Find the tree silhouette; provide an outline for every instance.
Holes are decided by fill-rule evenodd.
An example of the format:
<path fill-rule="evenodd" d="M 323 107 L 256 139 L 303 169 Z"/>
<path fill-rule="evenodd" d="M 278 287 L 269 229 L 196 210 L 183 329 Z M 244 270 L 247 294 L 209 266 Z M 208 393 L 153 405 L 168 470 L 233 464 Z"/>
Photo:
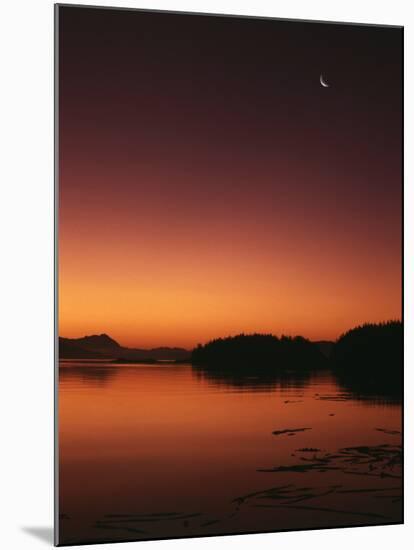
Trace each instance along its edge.
<path fill-rule="evenodd" d="M 354 328 L 343 334 L 337 341 L 334 346 L 331 357 L 332 366 L 338 377 L 339 382 L 350 390 L 360 394 L 381 395 L 396 399 L 401 399 L 402 395 L 403 361 L 403 327 L 401 321 L 389 321 L 384 323 L 374 324 L 366 324 Z"/>
<path fill-rule="evenodd" d="M 262 370 L 267 371 L 275 368 L 306 369 L 327 366 L 327 360 L 323 355 L 317 345 L 300 336 L 292 337 L 283 336 L 279 338 L 270 334 L 240 334 L 225 338 L 219 338 L 211 341 L 204 345 L 199 344 L 192 352 L 192 362 L 197 365 L 206 365 L 210 368 L 220 367 L 221 371 L 224 367 L 229 370 L 252 369 L 256 371 Z"/>

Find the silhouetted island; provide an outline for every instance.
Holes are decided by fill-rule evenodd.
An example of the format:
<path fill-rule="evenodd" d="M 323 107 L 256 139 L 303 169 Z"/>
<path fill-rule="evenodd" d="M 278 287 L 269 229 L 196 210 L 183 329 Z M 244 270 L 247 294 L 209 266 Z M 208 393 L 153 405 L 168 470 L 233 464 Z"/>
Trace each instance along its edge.
<path fill-rule="evenodd" d="M 313 368 L 323 368 L 328 366 L 328 361 L 318 345 L 300 336 L 292 337 L 283 336 L 279 338 L 270 334 L 240 334 L 232 337 L 215 339 L 204 345 L 199 344 L 192 352 L 192 360 L 193 364 L 228 370 L 252 369 L 256 371 L 274 369 L 282 369 L 309 370 Z"/>
<path fill-rule="evenodd" d="M 354 328 L 343 334 L 335 343 L 331 355 L 331 362 L 332 368 L 336 374 L 341 385 L 356 394 L 371 396 L 384 396 L 399 401 L 402 397 L 403 363 L 403 324 L 399 321 L 389 321 L 384 323 L 374 324 L 366 324 Z"/>

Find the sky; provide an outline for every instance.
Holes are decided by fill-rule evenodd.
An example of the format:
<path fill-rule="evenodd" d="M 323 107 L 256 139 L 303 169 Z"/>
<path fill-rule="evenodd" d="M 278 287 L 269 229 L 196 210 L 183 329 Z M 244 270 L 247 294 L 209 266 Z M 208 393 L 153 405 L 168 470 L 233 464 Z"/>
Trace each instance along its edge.
<path fill-rule="evenodd" d="M 127 347 L 153 347 L 162 345 L 190 347 L 215 337 L 246 332 L 302 335 L 313 340 L 336 339 L 342 332 L 361 323 L 401 318 L 402 148 L 402 32 L 400 28 L 297 22 L 274 20 L 67 7 L 59 7 L 59 334 L 72 337 L 105 332 Z M 326 89 L 319 84 L 321 73 L 329 84 Z"/>

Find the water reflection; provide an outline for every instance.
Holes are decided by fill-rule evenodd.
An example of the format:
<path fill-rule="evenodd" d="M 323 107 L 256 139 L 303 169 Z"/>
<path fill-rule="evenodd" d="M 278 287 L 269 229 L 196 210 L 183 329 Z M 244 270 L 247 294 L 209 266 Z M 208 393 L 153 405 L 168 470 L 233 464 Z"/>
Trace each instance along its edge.
<path fill-rule="evenodd" d="M 81 384 L 85 384 L 98 386 L 98 387 L 106 384 L 114 379 L 119 374 L 119 370 L 117 367 L 103 366 L 96 366 L 96 364 L 91 364 L 87 366 L 77 366 L 73 364 L 67 364 L 66 366 L 62 366 L 59 370 L 59 378 L 61 383 L 72 384 L 70 383 Z"/>
<path fill-rule="evenodd" d="M 386 378 L 378 375 L 371 371 L 365 374 L 359 373 L 357 374 L 352 371 L 340 370 L 335 372 L 335 377 L 340 387 L 347 391 L 356 399 L 381 404 L 401 404 L 403 395 L 402 388 L 402 377 L 396 374 Z"/>
<path fill-rule="evenodd" d="M 258 372 L 245 369 L 238 370 L 217 367 L 213 369 L 201 366 L 193 366 L 192 370 L 196 378 L 212 383 L 218 386 L 223 386 L 229 388 L 244 389 L 250 391 L 267 391 L 276 389 L 303 388 L 308 384 L 312 376 L 316 376 L 320 372 L 325 371 L 311 370 L 306 371 L 302 370 L 288 370 L 276 371 L 272 369 L 262 369 Z"/>
<path fill-rule="evenodd" d="M 401 406 L 356 399 L 349 387 L 341 386 L 330 371 L 287 371 L 258 376 L 182 365 L 133 365 L 113 367 L 88 363 L 61 367 L 59 380 L 60 522 L 61 542 L 66 544 L 238 533 L 400 522 L 402 517 L 401 448 Z"/>
<path fill-rule="evenodd" d="M 281 389 L 298 388 L 305 388 L 313 378 L 327 375 L 334 377 L 341 391 L 341 396 L 336 391 L 334 399 L 352 399 L 364 401 L 368 403 L 389 405 L 400 404 L 402 400 L 402 385 L 397 376 L 392 380 L 386 381 L 371 374 L 366 375 L 362 374 L 357 375 L 353 372 L 340 371 L 327 369 L 278 370 L 266 368 L 262 368 L 258 374 L 251 370 L 244 369 L 240 370 L 216 367 L 193 366 L 192 370 L 196 378 L 207 381 L 217 386 L 257 392 Z M 324 397 L 329 400 L 329 395 Z"/>

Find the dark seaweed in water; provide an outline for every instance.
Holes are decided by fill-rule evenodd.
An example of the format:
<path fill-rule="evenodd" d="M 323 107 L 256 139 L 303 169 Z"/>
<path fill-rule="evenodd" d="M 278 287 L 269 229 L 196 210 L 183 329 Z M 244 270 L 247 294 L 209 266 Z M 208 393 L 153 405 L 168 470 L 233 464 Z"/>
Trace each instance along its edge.
<path fill-rule="evenodd" d="M 314 448 L 310 447 L 309 448 L 305 447 L 304 448 L 296 449 L 296 452 L 302 452 L 300 453 L 309 452 L 319 452 L 322 450 L 318 448 Z"/>
<path fill-rule="evenodd" d="M 342 495 L 333 502 L 342 503 L 343 497 L 354 493 L 366 499 L 383 499 L 396 509 L 396 515 L 400 513 L 402 498 L 402 484 L 398 483 L 391 486 L 385 485 L 388 477 L 401 479 L 402 449 L 400 445 L 383 444 L 374 446 L 358 446 L 342 448 L 333 453 L 323 452 L 319 449 L 307 448 L 297 449 L 302 463 L 258 470 L 282 475 L 287 472 L 306 474 L 311 471 L 325 472 L 335 470 L 345 474 L 353 474 L 361 476 L 376 476 L 381 484 L 375 487 L 360 487 L 348 488 L 338 484 L 314 487 L 299 485 L 292 483 L 276 485 L 264 490 L 255 491 L 236 497 L 229 503 L 232 508 L 220 517 L 198 512 L 158 512 L 143 514 L 112 513 L 95 522 L 95 528 L 136 533 L 150 536 L 160 525 L 166 523 L 183 527 L 203 530 L 220 523 L 225 526 L 227 521 L 240 514 L 245 507 L 267 510 L 276 509 L 287 509 L 326 513 L 361 518 L 361 521 L 393 521 L 393 517 L 364 508 L 356 509 L 334 504 L 331 499 L 336 495 Z M 309 457 L 310 452 L 314 453 L 313 457 Z"/>
<path fill-rule="evenodd" d="M 376 431 L 378 431 L 382 432 L 386 434 L 393 435 L 401 435 L 401 432 L 397 430 L 390 430 L 382 428 L 376 428 Z"/>
<path fill-rule="evenodd" d="M 282 474 L 288 472 L 305 474 L 310 471 L 325 472 L 331 470 L 336 470 L 344 474 L 353 474 L 357 476 L 373 476 L 382 481 L 392 477 L 401 481 L 402 465 L 402 446 L 398 445 L 381 444 L 374 446 L 358 446 L 342 448 L 334 453 L 318 453 L 319 449 L 305 448 L 296 450 L 297 453 L 308 453 L 314 451 L 314 457 L 308 458 L 305 454 L 299 458 L 303 463 L 258 469 L 259 472 L 276 473 Z M 246 505 L 262 508 L 289 508 L 314 511 L 329 512 L 391 521 L 393 519 L 383 514 L 361 510 L 346 510 L 328 506 L 319 506 L 320 502 L 330 495 L 339 494 L 345 495 L 355 493 L 368 498 L 385 499 L 399 507 L 398 516 L 401 517 L 402 487 L 401 483 L 391 486 L 386 485 L 374 487 L 345 488 L 341 485 L 334 485 L 323 488 L 298 487 L 293 484 L 280 486 L 238 497 L 236 501 L 240 505 Z M 318 505 L 303 505 L 299 502 L 315 500 Z M 269 503 L 262 503 L 268 499 Z"/>
<path fill-rule="evenodd" d="M 286 434 L 291 435 L 297 432 L 303 432 L 309 430 L 313 429 L 312 428 L 306 427 L 304 428 L 297 428 L 287 429 L 277 430 L 272 432 L 273 435 L 281 435 Z"/>
<path fill-rule="evenodd" d="M 397 445 L 382 444 L 375 446 L 364 446 L 348 447 L 340 449 L 337 453 L 328 453 L 316 454 L 311 458 L 301 457 L 301 461 L 307 464 L 282 465 L 271 468 L 263 468 L 256 470 L 262 472 L 305 472 L 313 470 L 325 471 L 334 469 L 346 474 L 365 475 L 372 476 L 401 478 L 402 456 L 402 447 Z M 303 452 L 310 452 L 306 448 Z"/>

